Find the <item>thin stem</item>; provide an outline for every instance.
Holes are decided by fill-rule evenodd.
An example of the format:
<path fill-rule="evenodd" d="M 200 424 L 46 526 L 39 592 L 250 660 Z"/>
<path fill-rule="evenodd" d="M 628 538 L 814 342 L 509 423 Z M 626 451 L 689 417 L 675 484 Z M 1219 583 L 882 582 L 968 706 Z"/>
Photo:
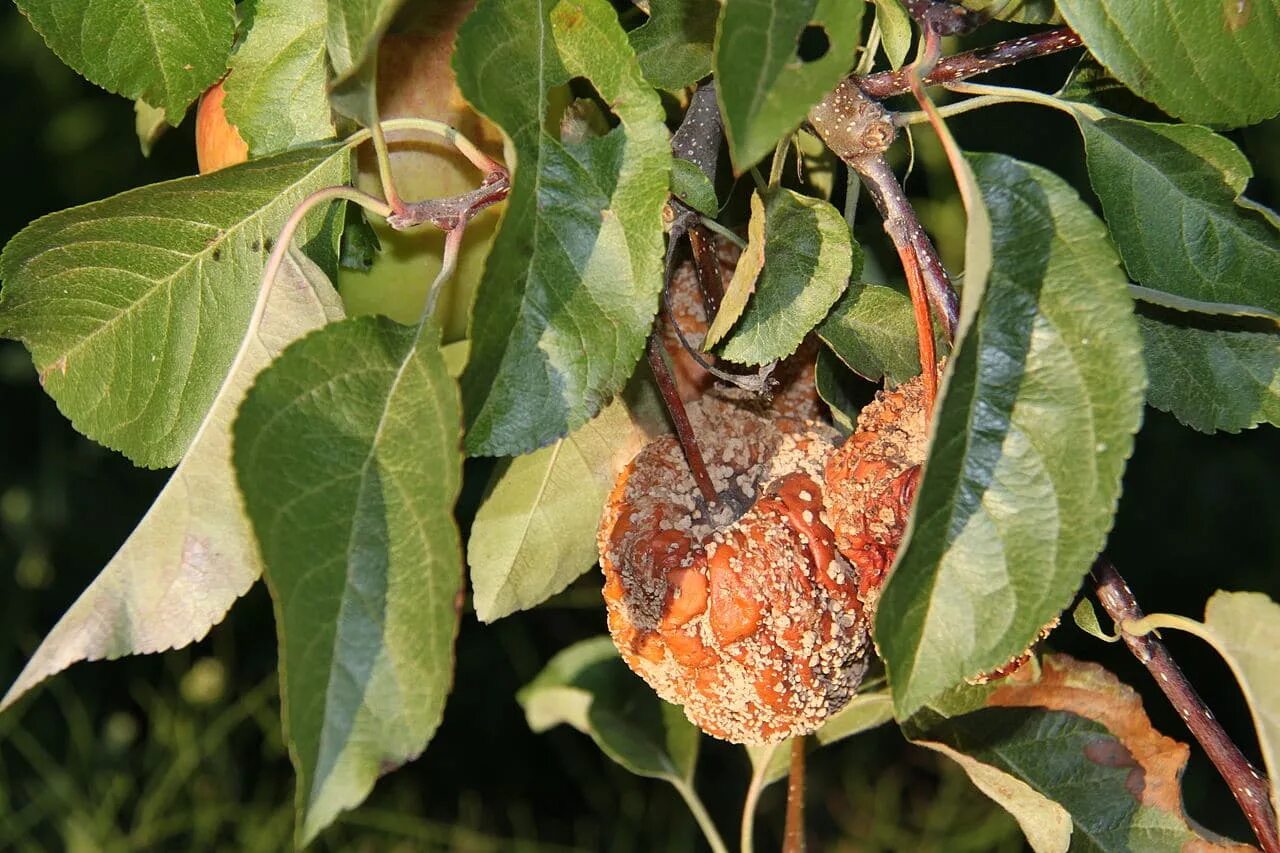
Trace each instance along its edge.
<path fill-rule="evenodd" d="M 900 254 L 906 248 L 915 254 L 927 298 L 941 319 L 949 339 L 953 339 L 959 316 L 959 301 L 938 255 L 883 155 L 875 155 L 846 161 L 859 175 L 876 205 L 884 222 L 884 227 Z"/>
<path fill-rule="evenodd" d="M 791 136 L 787 135 L 776 145 L 771 165 L 768 181 L 768 187 L 772 189 L 780 186 L 782 176 L 785 165 L 785 160 L 791 144 Z"/>
<path fill-rule="evenodd" d="M 899 248 L 898 252 L 906 277 L 913 307 L 924 390 L 924 404 L 926 420 L 932 417 L 933 407 L 937 394 L 937 359 L 934 346 L 933 328 L 927 299 L 917 257 L 913 249 Z"/>
<path fill-rule="evenodd" d="M 700 224 L 696 224 L 688 229 L 688 235 L 703 299 L 704 315 L 709 318 L 714 317 L 718 310 L 723 294 L 723 279 L 717 250 L 712 232 Z"/>
<path fill-rule="evenodd" d="M 940 59 L 935 66 L 923 79 L 924 85 L 931 86 L 968 78 L 1030 59 L 1049 55 L 1080 46 L 1080 37 L 1068 27 L 1061 27 Z M 907 68 L 892 72 L 882 72 L 859 78 L 857 84 L 868 96 L 879 100 L 909 92 L 910 86 Z"/>
<path fill-rule="evenodd" d="M 745 797 L 740 827 L 740 853 L 754 853 L 754 825 L 759 799 L 765 786 L 765 780 L 774 752 L 778 747 L 776 743 L 768 746 L 766 751 L 756 760 Z"/>
<path fill-rule="evenodd" d="M 718 832 L 704 805 L 690 784 L 682 780 L 678 781 L 672 780 L 672 784 L 680 794 L 701 830 L 713 853 L 728 853 L 728 848 Z"/>
<path fill-rule="evenodd" d="M 1143 626 L 1144 615 L 1131 590 L 1106 556 L 1098 556 L 1092 571 L 1098 601 L 1113 620 L 1125 643 L 1134 655 L 1148 670 L 1228 785 L 1249 822 L 1263 849 L 1268 853 L 1280 853 L 1280 839 L 1266 781 L 1247 760 L 1188 681 L 1161 641 L 1153 635 L 1133 632 L 1134 625 Z"/>
<path fill-rule="evenodd" d="M 442 258 L 442 265 L 440 270 L 429 289 L 423 312 L 423 319 L 433 316 L 440 291 L 444 282 L 450 278 L 456 269 L 465 230 L 465 220 L 446 233 Z"/>
<path fill-rule="evenodd" d="M 787 804 L 784 828 L 783 847 L 784 853 L 804 853 L 805 847 L 804 813 L 805 777 L 805 737 L 795 737 L 791 742 L 790 770 L 788 780 Z"/>
<path fill-rule="evenodd" d="M 862 53 L 854 69 L 854 76 L 863 76 L 868 74 L 873 66 L 876 53 L 880 46 L 882 36 L 878 13 L 873 21 Z"/>
<path fill-rule="evenodd" d="M 948 118 L 986 107 L 1013 102 L 1016 99 L 992 96 L 981 96 L 941 106 L 934 106 L 937 116 Z M 895 112 L 893 121 L 900 126 L 907 126 L 931 122 L 932 118 L 928 112 L 922 111 Z"/>
<path fill-rule="evenodd" d="M 699 224 L 718 235 L 728 240 L 741 249 L 746 248 L 747 242 L 743 238 L 713 219 L 703 216 L 700 220 Z"/>
<path fill-rule="evenodd" d="M 754 182 L 758 191 L 763 194 L 769 189 L 768 185 L 765 179 L 756 167 L 752 167 L 748 171 Z"/>
<path fill-rule="evenodd" d="M 404 205 L 395 187 L 383 125 L 379 122 L 375 122 L 372 128 L 372 138 L 383 195 L 392 211 L 398 213 L 403 210 Z"/>
<path fill-rule="evenodd" d="M 679 441 L 695 481 L 704 500 L 709 504 L 718 502 L 718 494 L 706 468 L 705 462 L 682 400 L 665 360 L 659 333 L 655 330 L 650 336 L 647 345 L 647 360 L 672 420 Z"/>
<path fill-rule="evenodd" d="M 411 130 L 426 133 L 437 137 L 451 144 L 482 173 L 487 174 L 504 168 L 502 164 L 489 157 L 457 129 L 446 123 L 430 119 L 409 117 L 402 117 L 380 121 L 381 131 Z M 347 138 L 345 144 L 350 148 L 375 138 L 374 132 L 367 128 L 362 128 Z"/>

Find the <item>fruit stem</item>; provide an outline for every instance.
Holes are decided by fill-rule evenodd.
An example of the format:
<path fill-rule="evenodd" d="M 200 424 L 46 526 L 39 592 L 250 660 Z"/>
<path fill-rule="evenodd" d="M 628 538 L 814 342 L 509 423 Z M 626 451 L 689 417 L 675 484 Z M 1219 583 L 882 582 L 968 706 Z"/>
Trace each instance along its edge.
<path fill-rule="evenodd" d="M 707 470 L 706 465 L 683 402 L 665 360 L 659 332 L 656 328 L 649 338 L 647 346 L 647 360 L 672 420 L 679 441 L 701 495 L 708 504 L 718 503 L 718 494 Z"/>
<path fill-rule="evenodd" d="M 1096 597 L 1116 625 L 1116 629 L 1132 653 L 1148 670 L 1228 785 L 1266 853 L 1280 853 L 1280 835 L 1277 830 L 1276 816 L 1270 804 L 1268 784 L 1225 732 L 1161 641 L 1153 634 L 1132 633 L 1133 625 L 1144 617 L 1143 612 L 1130 588 L 1106 556 L 1101 554 L 1095 562 L 1092 571 Z"/>
<path fill-rule="evenodd" d="M 790 769 L 788 777 L 787 802 L 782 850 L 786 853 L 805 853 L 804 812 L 805 774 L 805 736 L 793 738 L 791 744 Z"/>

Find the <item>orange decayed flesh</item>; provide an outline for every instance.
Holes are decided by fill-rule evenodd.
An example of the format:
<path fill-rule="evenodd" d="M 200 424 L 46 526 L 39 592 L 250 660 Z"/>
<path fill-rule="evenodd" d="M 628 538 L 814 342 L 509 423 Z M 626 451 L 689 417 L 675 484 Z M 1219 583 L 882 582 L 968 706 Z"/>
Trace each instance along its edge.
<path fill-rule="evenodd" d="M 626 662 L 666 700 L 682 705 L 690 719 L 710 734 L 739 743 L 766 743 L 812 732 L 854 696 L 870 657 L 867 623 L 857 596 L 857 576 L 837 553 L 823 507 L 822 473 L 835 433 L 814 422 L 801 431 L 784 431 L 773 419 L 744 408 L 740 402 L 711 395 L 688 407 L 721 502 L 709 508 L 701 499 L 677 441 L 669 436 L 648 444 L 622 474 L 611 495 L 599 533 L 610 631 Z M 748 507 L 739 517 L 733 506 Z"/>

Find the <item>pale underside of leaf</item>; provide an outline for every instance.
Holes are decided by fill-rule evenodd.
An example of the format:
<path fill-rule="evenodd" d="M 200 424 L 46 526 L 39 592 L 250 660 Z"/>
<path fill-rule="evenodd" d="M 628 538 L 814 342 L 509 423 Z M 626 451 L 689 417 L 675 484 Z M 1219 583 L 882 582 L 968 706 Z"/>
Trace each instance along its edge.
<path fill-rule="evenodd" d="M 79 661 L 109 659 L 182 647 L 202 638 L 259 576 L 261 569 L 252 530 L 243 513 L 231 461 L 231 422 L 255 376 L 293 340 L 343 315 L 340 300 L 326 277 L 304 254 L 290 251 L 270 293 L 259 327 L 248 331 L 244 354 L 220 390 L 185 457 L 129 539 L 41 643 L 0 704 L 1 711 L 42 680 Z"/>
<path fill-rule="evenodd" d="M 596 531 L 604 505 L 617 475 L 645 443 L 666 428 L 651 399 L 637 402 L 634 395 L 616 398 L 596 418 L 550 446 L 511 460 L 498 470 L 493 487 L 476 514 L 467 548 L 477 618 L 486 623 L 543 602 L 591 568 L 597 561 Z"/>
<path fill-rule="evenodd" d="M 765 209 L 760 194 L 756 192 L 751 195 L 747 246 L 740 255 L 715 317 L 706 334 L 702 347 L 704 351 L 708 351 L 721 341 L 741 316 L 755 290 L 757 280 L 765 261 Z"/>

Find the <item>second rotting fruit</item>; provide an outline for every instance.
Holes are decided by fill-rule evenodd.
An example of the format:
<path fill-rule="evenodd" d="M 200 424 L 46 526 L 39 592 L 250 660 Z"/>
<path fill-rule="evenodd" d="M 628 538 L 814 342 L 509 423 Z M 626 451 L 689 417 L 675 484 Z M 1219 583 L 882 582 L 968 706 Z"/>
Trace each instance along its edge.
<path fill-rule="evenodd" d="M 838 553 L 823 507 L 822 480 L 835 432 L 815 422 L 800 431 L 783 431 L 774 420 L 713 393 L 688 408 L 720 500 L 711 506 L 703 502 L 678 443 L 671 436 L 653 441 L 628 465 L 613 490 L 598 534 L 610 631 L 625 661 L 666 700 L 683 706 L 688 717 L 708 734 L 737 743 L 771 743 L 812 732 L 853 698 L 865 672 L 870 652 L 869 625 L 857 596 L 858 576 Z"/>

